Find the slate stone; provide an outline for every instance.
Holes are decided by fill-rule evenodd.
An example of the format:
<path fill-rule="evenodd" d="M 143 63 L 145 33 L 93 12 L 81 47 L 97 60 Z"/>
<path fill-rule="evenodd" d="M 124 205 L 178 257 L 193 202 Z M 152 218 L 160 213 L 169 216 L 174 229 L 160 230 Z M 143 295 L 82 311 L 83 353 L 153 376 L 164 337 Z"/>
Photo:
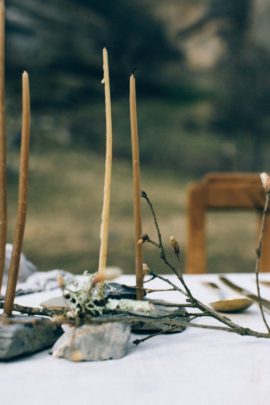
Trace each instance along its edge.
<path fill-rule="evenodd" d="M 105 283 L 105 298 L 118 299 L 136 299 L 136 288 L 128 285 L 122 284 L 115 282 L 108 282 L 110 283 Z"/>
<path fill-rule="evenodd" d="M 53 356 L 67 359 L 73 361 L 96 361 L 122 358 L 126 354 L 128 342 L 131 331 L 130 325 L 118 322 L 108 322 L 97 325 L 93 325 L 85 324 L 74 329 L 70 327 L 58 340 L 53 347 L 52 352 Z"/>
<path fill-rule="evenodd" d="M 54 297 L 40 303 L 40 306 L 44 308 L 46 308 L 50 310 L 63 310 L 68 308 L 68 305 L 66 299 L 62 296 L 58 297 Z"/>
<path fill-rule="evenodd" d="M 40 317 L 26 316 L 15 316 L 11 318 L 0 318 L 0 361 L 13 359 L 25 355 L 32 354 L 45 349 L 51 347 L 63 332 L 62 328 L 52 323 L 50 319 Z"/>
<path fill-rule="evenodd" d="M 166 318 L 173 319 L 181 321 L 182 320 L 188 323 L 189 319 L 184 308 L 174 307 L 170 307 L 160 304 L 154 304 L 153 306 L 154 308 L 151 313 L 151 317 L 153 317 L 153 322 L 149 323 L 144 321 L 132 322 L 132 333 L 154 333 L 158 332 L 171 333 L 179 333 L 185 330 L 187 326 L 180 326 L 169 331 L 168 328 L 168 324 L 166 324 Z"/>

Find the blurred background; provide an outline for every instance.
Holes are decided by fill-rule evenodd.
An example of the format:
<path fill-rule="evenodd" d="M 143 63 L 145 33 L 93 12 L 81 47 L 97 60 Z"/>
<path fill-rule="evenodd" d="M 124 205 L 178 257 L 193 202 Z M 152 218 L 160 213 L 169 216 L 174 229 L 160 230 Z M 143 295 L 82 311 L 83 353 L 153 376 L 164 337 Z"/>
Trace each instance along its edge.
<path fill-rule="evenodd" d="M 108 264 L 121 266 L 125 272 L 134 272 L 132 205 L 132 184 L 128 92 L 129 74 L 134 71 L 137 78 L 137 90 L 141 156 L 142 186 L 148 193 L 156 208 L 165 242 L 172 234 L 179 240 L 184 256 L 186 236 L 186 206 L 187 184 L 210 171 L 267 171 L 270 148 L 270 3 L 266 0 L 131 0 L 104 1 L 100 0 L 24 0 L 9 0 L 7 4 L 6 73 L 6 89 L 8 141 L 9 221 L 9 240 L 12 239 L 16 210 L 18 153 L 20 139 L 21 73 L 25 68 L 30 72 L 32 103 L 32 130 L 29 205 L 24 251 L 40 270 L 60 268 L 79 273 L 86 269 L 96 271 L 98 261 L 99 235 L 104 170 L 105 132 L 102 74 L 102 49 L 105 44 L 109 52 L 113 109 L 114 151 L 112 205 Z M 208 267 L 210 272 L 225 271 L 252 271 L 254 266 L 256 235 L 256 213 L 211 213 L 208 217 Z M 152 269 L 162 273 L 166 270 L 159 259 L 159 254 L 150 246 L 145 247 L 145 260 Z M 154 237 L 154 229 L 147 207 L 143 207 L 144 231 Z"/>

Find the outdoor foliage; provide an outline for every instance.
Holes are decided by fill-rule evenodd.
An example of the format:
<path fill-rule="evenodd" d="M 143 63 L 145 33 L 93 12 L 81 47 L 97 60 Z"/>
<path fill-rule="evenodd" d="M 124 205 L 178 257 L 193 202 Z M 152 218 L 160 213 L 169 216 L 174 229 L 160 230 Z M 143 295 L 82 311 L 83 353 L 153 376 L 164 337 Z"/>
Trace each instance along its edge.
<path fill-rule="evenodd" d="M 99 153 L 104 152 L 104 124 L 103 89 L 100 83 L 102 72 L 101 49 L 105 44 L 109 49 L 115 137 L 114 152 L 117 157 L 130 158 L 128 95 L 128 76 L 134 70 L 138 80 L 139 123 L 141 136 L 141 156 L 143 162 L 156 166 L 165 164 L 168 168 L 198 175 L 210 170 L 266 170 L 269 124 L 268 116 L 270 51 L 267 18 L 270 12 L 267 2 L 252 0 L 231 1 L 213 0 L 182 1 L 170 0 L 166 6 L 159 0 L 152 1 L 118 0 L 111 2 L 91 0 L 72 1 L 10 0 L 7 4 L 7 95 L 9 119 L 9 143 L 17 146 L 19 130 L 17 120 L 20 107 L 20 75 L 23 69 L 29 70 L 31 76 L 33 145 L 81 145 Z"/>

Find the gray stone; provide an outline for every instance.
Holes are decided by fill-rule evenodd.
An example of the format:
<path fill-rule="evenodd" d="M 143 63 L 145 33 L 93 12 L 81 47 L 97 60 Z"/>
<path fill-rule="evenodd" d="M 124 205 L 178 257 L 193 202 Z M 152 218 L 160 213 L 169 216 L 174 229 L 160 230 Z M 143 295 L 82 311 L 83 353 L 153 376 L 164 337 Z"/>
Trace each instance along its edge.
<path fill-rule="evenodd" d="M 68 308 L 67 302 L 63 296 L 59 296 L 61 297 L 54 297 L 42 302 L 41 302 L 40 306 L 51 310 L 64 310 Z"/>
<path fill-rule="evenodd" d="M 95 325 L 85 324 L 76 328 L 68 328 L 64 335 L 60 337 L 53 347 L 52 352 L 53 356 L 67 359 L 73 361 L 96 361 L 114 359 L 118 359 L 126 355 L 127 346 L 131 331 L 130 325 L 118 322 L 108 322 L 103 324 Z"/>
<path fill-rule="evenodd" d="M 131 299 L 136 300 L 136 288 L 134 287 L 114 282 L 108 282 L 110 283 L 105 283 L 105 296 L 106 298 L 115 299 Z"/>
<path fill-rule="evenodd" d="M 154 304 L 151 313 L 152 320 L 151 325 L 149 322 L 145 322 L 141 320 L 136 322 L 132 322 L 132 332 L 137 333 L 156 333 L 160 332 L 169 333 L 179 333 L 185 330 L 187 326 L 180 326 L 176 328 L 175 327 L 170 331 L 168 329 L 168 325 L 166 322 L 166 318 L 168 321 L 168 318 L 172 320 L 189 322 L 189 318 L 187 315 L 185 308 L 174 307 L 170 307 L 160 304 Z M 151 302 L 151 300 L 148 301 Z"/>
<path fill-rule="evenodd" d="M 23 282 L 27 280 L 29 276 L 30 276 L 37 271 L 37 267 L 31 262 L 29 261 L 23 253 L 21 253 L 20 257 L 20 261 L 18 277 L 18 282 Z M 3 284 L 6 284 L 8 277 L 8 273 L 10 266 L 13 248 L 13 245 L 9 243 L 6 244 L 5 257 L 5 262 L 4 273 Z"/>
<path fill-rule="evenodd" d="M 20 356 L 27 355 L 43 350 L 52 346 L 63 332 L 62 328 L 56 325 L 46 318 L 29 316 L 15 316 L 11 318 L 0 318 L 0 360 L 9 360 Z"/>

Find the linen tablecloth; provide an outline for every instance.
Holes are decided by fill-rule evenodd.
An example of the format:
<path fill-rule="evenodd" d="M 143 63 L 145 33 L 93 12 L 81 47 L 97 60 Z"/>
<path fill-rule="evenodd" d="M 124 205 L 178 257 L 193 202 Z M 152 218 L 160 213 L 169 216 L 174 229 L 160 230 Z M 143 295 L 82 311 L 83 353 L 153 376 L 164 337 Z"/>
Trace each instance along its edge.
<path fill-rule="evenodd" d="M 239 336 L 231 333 L 194 328 L 190 327 L 181 334 L 160 335 L 136 347 L 132 342 L 139 335 L 132 335 L 126 357 L 121 359 L 101 362 L 73 363 L 48 355 L 48 350 L 29 357 L 14 361 L 0 364 L 0 405 L 63 405 L 100 405 L 106 404 L 115 405 L 139 404 L 172 405 L 232 405 L 241 403 L 247 405 L 266 405 L 270 403 L 270 340 Z M 203 281 L 216 281 L 218 276 L 206 274 L 198 276 L 185 276 L 188 284 L 196 297 L 207 303 L 218 299 L 216 292 L 203 285 Z M 263 331 L 265 328 L 259 316 L 258 308 L 254 305 L 246 313 L 230 316 L 238 323 Z M 59 291 L 55 290 L 16 298 L 17 303 L 35 306 L 47 298 L 59 295 Z M 255 276 L 251 274 L 234 274 L 229 277 L 234 281 L 255 292 Z M 178 292 L 167 292 L 154 294 L 152 298 L 161 298 L 176 302 L 185 300 Z M 130 284 L 134 284 L 134 276 L 123 276 L 118 281 Z M 262 287 L 262 295 L 270 299 L 270 288 Z M 159 280 L 155 280 L 151 287 L 168 287 Z M 270 274 L 265 273 L 260 278 L 270 280 Z M 210 323 L 210 319 L 204 319 L 199 322 Z M 175 277 L 170 277 L 171 281 L 176 281 Z"/>

